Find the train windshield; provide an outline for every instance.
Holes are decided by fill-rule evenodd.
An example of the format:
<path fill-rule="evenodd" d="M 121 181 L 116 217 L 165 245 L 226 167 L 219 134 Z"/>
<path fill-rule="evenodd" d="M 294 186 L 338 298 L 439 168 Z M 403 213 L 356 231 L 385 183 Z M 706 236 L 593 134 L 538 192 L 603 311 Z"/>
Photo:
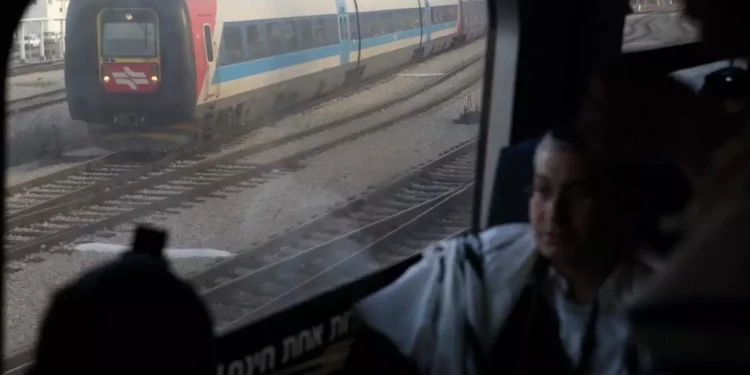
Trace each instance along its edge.
<path fill-rule="evenodd" d="M 104 11 L 101 23 L 101 48 L 103 57 L 153 57 L 157 55 L 157 23 L 152 12 Z"/>

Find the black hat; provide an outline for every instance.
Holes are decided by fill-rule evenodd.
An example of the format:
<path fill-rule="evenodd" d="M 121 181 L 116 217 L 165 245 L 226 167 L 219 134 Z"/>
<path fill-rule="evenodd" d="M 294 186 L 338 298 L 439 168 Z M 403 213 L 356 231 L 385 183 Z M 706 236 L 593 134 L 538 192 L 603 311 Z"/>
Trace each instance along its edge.
<path fill-rule="evenodd" d="M 136 246 L 137 251 L 127 252 L 118 259 L 89 272 L 57 292 L 43 322 L 35 355 L 35 363 L 29 373 L 34 375 L 68 373 L 85 374 L 186 374 L 205 375 L 215 373 L 214 335 L 212 319 L 205 305 L 192 287 L 174 275 L 161 255 Z"/>

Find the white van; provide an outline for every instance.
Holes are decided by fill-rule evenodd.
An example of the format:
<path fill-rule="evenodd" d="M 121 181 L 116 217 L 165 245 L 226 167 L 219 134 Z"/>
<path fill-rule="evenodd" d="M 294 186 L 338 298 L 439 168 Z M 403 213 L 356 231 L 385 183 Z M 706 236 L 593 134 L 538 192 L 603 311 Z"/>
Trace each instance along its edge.
<path fill-rule="evenodd" d="M 33 47 L 39 47 L 41 43 L 40 37 L 34 34 L 29 34 L 31 35 L 25 35 L 24 38 L 24 43 L 28 48 L 28 46 Z"/>

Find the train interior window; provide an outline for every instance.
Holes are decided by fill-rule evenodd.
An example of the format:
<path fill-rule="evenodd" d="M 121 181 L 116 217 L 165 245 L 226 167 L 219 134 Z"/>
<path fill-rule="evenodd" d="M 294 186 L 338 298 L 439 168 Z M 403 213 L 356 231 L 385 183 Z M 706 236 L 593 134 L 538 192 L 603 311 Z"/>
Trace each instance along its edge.
<path fill-rule="evenodd" d="M 262 36 L 259 26 L 260 25 L 252 24 L 247 26 L 246 31 L 246 38 L 249 48 L 249 56 L 250 60 L 259 59 L 267 56 L 265 41 Z"/>
<path fill-rule="evenodd" d="M 334 15 L 325 18 L 325 32 L 327 33 L 328 45 L 338 44 L 340 40 L 339 41 L 338 24 L 338 17 Z"/>
<path fill-rule="evenodd" d="M 396 31 L 401 30 L 406 30 L 409 28 L 409 24 L 408 17 L 409 17 L 408 10 L 404 10 L 404 11 L 395 12 L 394 15 L 394 22 Z"/>
<path fill-rule="evenodd" d="M 384 33 L 387 34 L 395 32 L 395 29 L 393 15 L 391 12 L 387 11 L 379 13 L 379 20 L 384 29 Z"/>
<path fill-rule="evenodd" d="M 239 26 L 226 26 L 223 31 L 223 48 L 221 48 L 222 52 L 219 63 L 223 66 L 241 62 L 245 60 L 243 51 L 241 30 Z"/>
<path fill-rule="evenodd" d="M 458 9 L 456 5 L 450 5 L 448 6 L 440 6 L 431 8 L 432 16 L 432 24 L 438 24 L 456 21 L 458 17 Z"/>
<path fill-rule="evenodd" d="M 317 322 L 298 330 L 295 319 L 276 328 L 234 347 L 222 340 L 250 323 L 417 254 L 434 241 L 468 229 L 474 192 L 473 161 L 482 148 L 477 149 L 486 41 L 474 27 L 429 27 L 431 12 L 420 10 L 432 1 L 438 6 L 488 0 L 224 0 L 72 0 L 57 22 L 18 22 L 14 50 L 9 52 L 8 105 L 7 179 L 8 235 L 5 240 L 11 275 L 7 306 L 13 322 L 9 325 L 7 360 L 28 369 L 51 284 L 75 279 L 93 266 L 119 257 L 131 243 L 132 230 L 140 224 L 168 231 L 170 239 L 163 255 L 176 276 L 186 279 L 206 303 L 215 326 L 217 375 L 288 370 L 289 364 L 317 356 L 298 345 L 318 344 L 319 332 L 325 332 L 324 346 L 345 344 L 357 323 L 348 306 L 321 328 Z M 251 347 L 272 337 L 275 343 L 250 352 Z M 236 348 L 243 352 L 241 361 L 228 360 Z M 60 0 L 37 0 L 41 6 Z"/>
<path fill-rule="evenodd" d="M 205 47 L 207 60 L 210 62 L 214 62 L 214 52 L 212 42 L 212 34 L 210 25 L 205 24 L 203 30 L 204 28 L 204 45 Z"/>
<path fill-rule="evenodd" d="M 349 17 L 349 21 L 350 35 L 352 40 L 359 40 L 360 36 L 359 35 L 359 29 L 358 18 L 356 14 L 350 14 Z"/>
<path fill-rule="evenodd" d="M 367 13 L 361 13 L 359 17 L 360 21 L 360 26 L 361 38 L 364 39 L 376 35 L 375 33 L 377 25 L 372 19 L 373 14 Z"/>
<path fill-rule="evenodd" d="M 409 25 L 408 29 L 415 29 L 420 28 L 421 24 L 420 17 L 420 10 L 418 9 L 410 9 L 409 12 Z"/>
<path fill-rule="evenodd" d="M 431 24 L 431 10 L 427 8 L 423 8 L 422 19 L 421 19 L 423 27 L 428 25 Z"/>
<path fill-rule="evenodd" d="M 346 22 L 344 18 L 339 18 L 339 24 L 340 36 L 342 40 L 344 40 L 348 39 L 347 35 L 347 31 Z"/>
<path fill-rule="evenodd" d="M 110 19 L 114 17 L 103 17 L 102 25 L 102 55 L 108 57 L 153 57 L 157 55 L 157 50 L 156 23 L 152 19 L 131 21 L 129 22 Z"/>
<path fill-rule="evenodd" d="M 404 9 L 392 11 L 378 12 L 361 13 L 359 17 L 361 34 L 361 38 L 375 37 L 380 35 L 394 33 L 400 31 L 415 29 L 419 29 L 421 25 L 420 13 L 419 9 Z"/>
<path fill-rule="evenodd" d="M 222 39 L 220 62 L 222 66 L 303 50 L 336 44 L 339 40 L 338 34 L 339 30 L 338 17 L 334 15 L 328 15 L 319 17 L 309 17 L 302 19 L 290 19 L 265 23 L 245 23 L 225 26 Z M 345 18 L 342 23 L 346 29 Z"/>
<path fill-rule="evenodd" d="M 328 16 L 324 18 L 318 18 L 316 22 L 315 31 L 315 45 L 320 47 L 325 46 L 332 45 L 338 43 L 338 27 L 336 19 L 336 16 Z"/>
<path fill-rule="evenodd" d="M 281 53 L 283 48 L 281 31 L 277 22 L 269 22 L 266 26 L 266 31 L 268 47 L 270 55 L 277 55 Z"/>
<path fill-rule="evenodd" d="M 298 51 L 300 48 L 299 39 L 295 22 L 293 21 L 287 21 L 283 23 L 284 31 L 284 37 L 285 45 L 284 49 L 282 53 L 289 53 Z"/>
<path fill-rule="evenodd" d="M 297 21 L 297 28 L 300 34 L 301 46 L 302 50 L 312 48 L 314 43 L 313 39 L 312 28 L 312 22 L 308 19 L 304 19 L 306 20 L 301 20 Z"/>

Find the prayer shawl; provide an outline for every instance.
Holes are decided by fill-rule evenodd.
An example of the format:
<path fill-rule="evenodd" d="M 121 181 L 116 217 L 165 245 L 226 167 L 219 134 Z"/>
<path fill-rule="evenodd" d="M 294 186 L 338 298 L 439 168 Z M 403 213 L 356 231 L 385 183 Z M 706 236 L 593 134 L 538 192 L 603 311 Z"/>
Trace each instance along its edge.
<path fill-rule="evenodd" d="M 360 319 L 372 329 L 389 339 L 403 355 L 416 363 L 422 374 L 459 374 L 476 375 L 481 373 L 481 365 L 492 348 L 504 323 L 513 309 L 533 270 L 537 255 L 532 231 L 528 224 L 509 224 L 488 229 L 478 235 L 470 235 L 441 242 L 428 248 L 420 261 L 405 272 L 397 281 L 359 303 L 355 308 Z M 624 301 L 635 286 L 618 284 L 617 290 L 625 292 L 617 298 Z M 637 274 L 623 280 L 642 279 Z"/>

